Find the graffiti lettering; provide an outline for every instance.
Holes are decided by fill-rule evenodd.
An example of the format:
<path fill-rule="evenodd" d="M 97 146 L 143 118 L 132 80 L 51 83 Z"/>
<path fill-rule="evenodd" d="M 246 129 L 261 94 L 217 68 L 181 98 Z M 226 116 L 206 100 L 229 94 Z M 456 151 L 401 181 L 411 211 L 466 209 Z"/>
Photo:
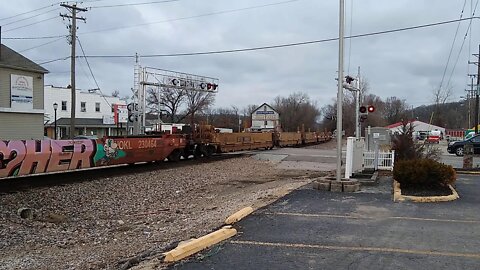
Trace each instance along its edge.
<path fill-rule="evenodd" d="M 128 149 L 132 149 L 130 141 L 116 141 L 117 145 L 118 145 L 118 149 L 123 149 L 121 150 Z"/>
<path fill-rule="evenodd" d="M 47 172 L 63 171 L 89 167 L 93 166 L 92 159 L 96 149 L 96 143 L 92 140 L 44 140 L 40 141 L 36 140 L 28 140 L 26 141 L 0 141 L 0 177 L 4 177 L 18 175 L 26 175 Z"/>

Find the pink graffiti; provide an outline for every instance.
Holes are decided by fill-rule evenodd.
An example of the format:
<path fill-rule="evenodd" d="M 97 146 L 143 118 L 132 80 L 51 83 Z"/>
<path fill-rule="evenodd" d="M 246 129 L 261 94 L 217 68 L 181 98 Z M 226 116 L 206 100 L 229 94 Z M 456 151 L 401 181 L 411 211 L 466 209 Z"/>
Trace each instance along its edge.
<path fill-rule="evenodd" d="M 46 172 L 65 171 L 83 168 L 89 168 L 93 165 L 92 158 L 96 149 L 94 140 L 28 140 L 26 141 L 0 141 L 0 177 L 5 177 L 15 175 L 26 175 Z"/>

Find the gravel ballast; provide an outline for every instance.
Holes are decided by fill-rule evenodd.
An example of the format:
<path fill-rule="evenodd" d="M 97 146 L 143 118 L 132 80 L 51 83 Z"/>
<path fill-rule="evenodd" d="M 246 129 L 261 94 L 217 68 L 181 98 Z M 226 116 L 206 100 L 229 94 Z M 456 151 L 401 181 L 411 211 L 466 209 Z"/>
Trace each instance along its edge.
<path fill-rule="evenodd" d="M 0 195 L 0 269 L 118 269 L 131 267 L 128 259 L 135 257 L 156 262 L 154 268 L 163 267 L 157 257 L 173 242 L 203 235 L 220 226 L 228 215 L 244 207 L 253 205 L 257 207 L 270 203 L 291 190 L 310 182 L 309 172 L 278 170 L 270 163 L 245 157 L 171 168 L 166 168 L 145 172 L 71 183 L 60 186 L 42 187 L 14 193 Z M 32 209 L 33 217 L 20 218 L 18 209 Z M 61 174 L 54 177 L 69 177 L 69 174 Z"/>

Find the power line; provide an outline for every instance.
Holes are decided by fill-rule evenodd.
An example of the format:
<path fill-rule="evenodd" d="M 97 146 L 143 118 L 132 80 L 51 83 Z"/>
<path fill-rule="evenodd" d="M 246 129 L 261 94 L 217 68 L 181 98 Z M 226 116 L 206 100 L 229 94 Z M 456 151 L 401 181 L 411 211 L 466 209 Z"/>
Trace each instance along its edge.
<path fill-rule="evenodd" d="M 457 25 L 457 26 L 452 43 L 450 50 L 444 70 L 440 84 L 439 89 L 441 89 L 443 84 L 450 60 L 454 47 L 461 22 L 459 21 Z M 466 0 L 464 0 L 464 1 L 460 16 L 460 20 L 463 16 L 464 11 L 466 4 Z"/>
<path fill-rule="evenodd" d="M 183 17 L 153 22 L 139 24 L 127 26 L 109 28 L 103 29 L 88 32 L 78 33 L 81 35 L 101 32 L 117 30 L 137 27 L 155 24 L 177 21 L 186 20 L 196 18 L 206 17 L 210 16 L 236 12 L 241 11 L 265 7 L 278 5 L 285 4 L 293 2 L 300 1 L 301 0 L 289 0 L 285 1 L 267 4 L 247 7 L 243 8 L 227 10 L 196 15 L 194 16 Z"/>
<path fill-rule="evenodd" d="M 51 10 L 34 15 L 29 17 L 17 20 L 10 22 L 7 23 L 2 25 L 2 27 L 13 24 L 23 21 L 28 20 L 33 18 L 38 17 L 45 14 L 49 13 L 53 11 L 59 10 L 61 8 L 57 7 Z"/>
<path fill-rule="evenodd" d="M 459 51 L 453 68 L 450 75 L 449 79 L 447 82 L 447 86 L 449 86 L 451 79 L 455 70 L 462 51 L 467 37 L 472 24 L 472 20 L 471 19 L 465 34 Z M 473 10 L 472 17 L 475 15 L 476 9 L 478 5 L 479 1 L 480 0 L 477 0 L 477 1 Z"/>
<path fill-rule="evenodd" d="M 470 27 L 469 42 L 468 49 L 468 53 L 469 57 L 471 55 L 471 51 L 472 35 L 472 27 Z M 473 13 L 473 0 L 470 0 L 470 12 Z M 466 71 L 467 69 L 467 74 L 470 74 L 470 65 L 467 60 L 467 66 Z M 469 76 L 466 76 L 465 79 L 465 85 L 469 84 L 468 83 Z M 470 16 L 472 16 L 471 14 Z"/>
<path fill-rule="evenodd" d="M 38 8 L 27 12 L 25 12 L 18 14 L 3 18 L 0 19 L 0 21 L 6 20 L 12 18 L 27 14 L 31 13 L 48 8 L 54 6 L 58 5 L 60 3 L 58 2 L 50 5 L 49 5 Z"/>
<path fill-rule="evenodd" d="M 326 39 L 317 40 L 301 42 L 283 44 L 240 49 L 221 50 L 217 51 L 197 52 L 185 53 L 163 54 L 142 55 L 142 57 L 167 57 L 186 56 L 203 55 L 216 54 L 231 53 L 251 51 L 271 49 L 289 47 L 334 41 L 338 40 L 338 38 L 330 38 Z M 480 17 L 468 17 L 470 18 L 465 18 L 445 21 L 433 23 L 414 26 L 381 31 L 367 33 L 354 35 L 345 37 L 347 39 L 365 37 L 386 34 L 391 33 L 411 30 L 424 28 L 448 24 L 460 21 L 476 19 L 480 19 Z M 89 58 L 135 58 L 135 55 L 85 55 L 82 57 Z M 40 63 L 40 64 L 44 64 L 68 59 L 70 57 L 64 57 Z"/>
<path fill-rule="evenodd" d="M 47 60 L 43 62 L 37 63 L 40 65 L 42 65 L 50 63 L 59 61 L 64 60 L 66 60 L 70 58 L 70 56 L 66 56 L 68 57 L 64 57 L 51 60 Z"/>
<path fill-rule="evenodd" d="M 112 107 L 112 106 L 106 98 L 104 94 L 103 94 L 95 77 L 92 70 L 87 58 L 88 57 L 84 57 L 86 63 L 97 88 L 101 95 L 109 106 Z M 77 37 L 78 42 L 82 52 L 83 56 L 85 56 L 85 52 L 79 38 Z"/>
<path fill-rule="evenodd" d="M 166 20 L 154 22 L 138 24 L 129 26 L 117 27 L 110 28 L 81 33 L 78 34 L 81 35 L 96 33 L 124 29 L 138 27 L 147 25 L 163 23 L 198 18 L 235 12 L 246 10 L 259 8 L 278 5 L 285 4 L 293 2 L 300 1 L 301 0 L 290 0 L 286 1 L 267 4 L 236 9 L 226 10 L 197 15 Z M 57 38 L 61 36 L 48 36 L 46 37 L 13 37 L 9 38 L 7 37 L 2 39 L 40 39 Z M 22 28 L 38 23 L 50 20 L 57 17 L 53 17 L 48 19 L 47 19 L 34 23 L 2 31 L 3 33 Z M 157 3 L 155 2 L 162 3 L 176 1 L 181 1 L 179 0 L 164 0 L 162 1 L 156 1 L 141 3 L 137 4 Z M 96 0 L 99 1 L 104 1 L 102 0 Z"/>
<path fill-rule="evenodd" d="M 7 32 L 23 28 L 33 25 L 34 25 L 47 21 L 52 20 L 56 18 L 58 18 L 57 14 L 56 16 L 52 17 L 39 21 L 25 25 L 14 28 L 9 29 L 2 32 Z"/>
<path fill-rule="evenodd" d="M 65 37 L 61 37 L 61 38 L 56 39 L 52 41 L 47 42 L 36 46 L 32 47 L 19 51 L 19 53 L 20 53 L 31 50 L 37 48 L 53 43 L 58 41 L 64 38 Z"/>
<path fill-rule="evenodd" d="M 351 37 L 353 30 L 353 0 L 351 0 L 350 3 L 350 25 L 349 34 Z M 352 39 L 349 39 L 349 44 L 348 63 L 347 74 L 349 74 L 350 68 L 351 55 L 352 47 Z"/>
<path fill-rule="evenodd" d="M 215 54 L 232 53 L 250 51 L 262 50 L 280 48 L 297 46 L 304 45 L 334 41 L 338 40 L 338 37 L 325 39 L 308 41 L 274 45 L 256 47 L 239 49 L 234 49 L 213 51 L 199 52 L 182 53 L 164 54 L 160 54 L 142 55 L 142 57 L 168 57 L 185 56 L 204 55 Z M 447 24 L 465 20 L 480 19 L 480 17 L 472 17 L 466 18 L 452 20 L 433 23 L 414 26 L 381 31 L 354 35 L 345 37 L 346 39 L 363 37 L 379 35 L 390 33 L 405 31 L 435 26 Z M 132 58 L 136 56 L 132 55 L 92 55 L 90 56 L 86 56 L 84 57 L 97 58 Z"/>
<path fill-rule="evenodd" d="M 52 36 L 34 37 L 2 37 L 3 40 L 28 40 L 45 39 L 51 39 L 55 38 L 64 37 L 64 35 L 55 35 L 57 36 Z"/>
<path fill-rule="evenodd" d="M 161 3 L 176 2 L 181 0 L 163 0 L 161 1 L 155 1 L 139 3 L 131 3 L 123 4 L 111 5 L 95 6 L 87 7 L 91 9 L 100 8 L 107 8 L 116 7 L 135 6 L 142 5 L 157 4 Z"/>

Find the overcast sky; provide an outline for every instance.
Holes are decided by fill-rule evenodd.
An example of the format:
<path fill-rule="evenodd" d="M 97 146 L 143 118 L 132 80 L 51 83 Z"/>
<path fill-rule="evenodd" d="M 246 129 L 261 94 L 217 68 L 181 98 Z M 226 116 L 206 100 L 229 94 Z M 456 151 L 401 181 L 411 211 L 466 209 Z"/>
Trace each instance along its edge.
<path fill-rule="evenodd" d="M 215 0 L 182 0 L 165 2 L 149 0 L 98 0 L 79 2 L 78 6 L 90 9 L 79 14 L 87 19 L 85 23 L 78 21 L 78 37 L 87 55 L 140 55 L 140 65 L 220 78 L 220 82 L 215 107 L 243 106 L 272 101 L 277 95 L 286 96 L 297 91 L 305 92 L 321 106 L 331 103 L 336 96 L 336 73 L 338 65 L 338 41 L 334 41 L 282 48 L 232 53 L 195 56 L 142 58 L 141 55 L 199 52 L 248 48 L 334 38 L 338 37 L 339 1 L 299 0 L 247 0 L 237 1 Z M 472 33 L 464 39 L 470 21 L 448 24 L 400 32 L 351 39 L 345 42 L 345 72 L 356 74 L 358 65 L 371 86 L 369 92 L 383 98 L 397 96 L 413 107 L 432 103 L 433 89 L 438 88 L 444 76 L 444 87 L 449 83 L 453 91 L 452 101 L 458 101 L 467 86 L 467 73 L 476 73 L 476 67 L 467 63 L 477 59 L 469 54 L 477 53 L 480 39 L 479 20 L 475 18 L 471 25 Z M 0 24 L 2 28 L 2 43 L 38 63 L 70 56 L 70 47 L 65 37 L 29 40 L 11 38 L 60 36 L 69 34 L 66 25 L 70 23 L 57 15 L 68 12 L 55 1 L 23 0 L 4 1 L 0 5 Z M 346 35 L 354 35 L 459 19 L 465 2 L 464 18 L 470 16 L 478 0 L 432 0 L 362 1 L 346 0 Z M 105 94 L 111 94 L 113 90 L 119 90 L 122 96 L 129 94 L 133 84 L 134 58 L 88 58 L 89 62 L 99 86 Z M 50 71 L 44 83 L 62 87 L 70 84 L 70 59 L 43 64 Z M 80 58 L 77 62 L 77 88 L 86 89 L 97 88 L 85 61 Z M 110 7 L 106 6 L 147 2 L 151 4 Z M 458 32 L 452 51 L 452 45 L 458 26 Z M 19 14 L 42 8 L 34 13 Z M 77 45 L 77 55 L 83 54 Z M 452 53 L 447 67 L 447 62 L 451 49 Z"/>

